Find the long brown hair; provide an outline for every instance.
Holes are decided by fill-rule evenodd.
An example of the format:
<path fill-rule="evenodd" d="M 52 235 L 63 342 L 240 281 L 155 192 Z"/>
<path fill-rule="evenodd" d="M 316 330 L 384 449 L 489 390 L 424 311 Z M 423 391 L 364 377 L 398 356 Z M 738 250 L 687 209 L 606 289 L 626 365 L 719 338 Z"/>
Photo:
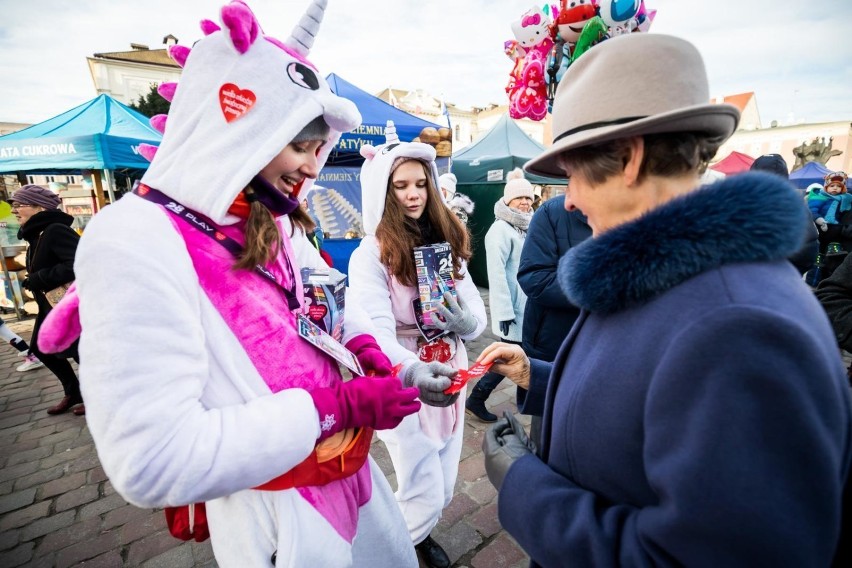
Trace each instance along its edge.
<path fill-rule="evenodd" d="M 245 229 L 245 248 L 235 264 L 233 269 L 243 269 L 252 270 L 258 264 L 264 265 L 273 261 L 277 257 L 282 246 L 282 238 L 277 224 L 274 217 L 264 204 L 252 198 L 254 191 L 250 186 L 245 189 L 245 194 L 250 204 L 250 210 Z M 313 231 L 316 226 L 312 219 L 301 207 L 298 207 L 288 215 L 292 223 L 291 238 L 297 226 L 307 235 Z"/>
<path fill-rule="evenodd" d="M 376 236 L 380 246 L 380 260 L 403 285 L 416 287 L 417 281 L 412 248 L 429 244 L 421 233 L 418 221 L 405 215 L 405 210 L 395 195 L 391 175 L 388 180 L 388 185 L 383 216 L 376 229 Z M 424 215 L 428 220 L 436 237 L 449 243 L 452 249 L 454 269 L 454 278 L 461 279 L 461 262 L 470 260 L 471 254 L 469 233 L 457 217 L 445 206 L 425 164 L 418 160 L 424 168 L 427 180 L 427 200 Z"/>

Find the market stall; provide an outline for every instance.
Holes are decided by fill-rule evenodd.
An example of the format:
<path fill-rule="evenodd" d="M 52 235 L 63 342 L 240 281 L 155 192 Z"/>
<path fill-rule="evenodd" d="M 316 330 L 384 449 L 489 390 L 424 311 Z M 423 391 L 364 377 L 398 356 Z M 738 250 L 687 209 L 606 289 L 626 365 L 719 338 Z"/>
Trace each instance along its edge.
<path fill-rule="evenodd" d="M 91 171 L 96 211 L 106 203 L 105 190 L 110 202 L 115 200 L 112 172 L 117 169 L 147 169 L 149 162 L 138 152 L 140 143 L 158 145 L 163 136 L 149 125 L 148 118 L 103 93 L 91 100 L 45 121 L 22 130 L 0 137 L 0 173 L 8 172 L 53 173 Z"/>
<path fill-rule="evenodd" d="M 748 171 L 755 159 L 743 153 L 732 151 L 728 156 L 709 166 L 713 170 L 726 175 L 726 176 Z"/>
<path fill-rule="evenodd" d="M 384 129 L 388 119 L 393 121 L 400 140 L 407 141 L 418 139 L 435 145 L 440 171 L 446 171 L 451 153 L 449 130 L 405 112 L 372 95 L 334 74 L 330 74 L 326 78 L 332 90 L 337 94 L 354 102 L 362 116 L 363 124 L 354 131 L 343 134 L 318 178 L 317 183 L 322 188 L 311 192 L 308 199 L 310 213 L 328 235 L 323 248 L 330 254 L 336 268 L 346 274 L 349 257 L 363 235 L 361 216 L 361 191 L 359 179 L 363 158 L 359 152 L 362 146 L 368 144 L 376 146 L 385 142 Z M 439 132 L 442 128 L 448 132 Z"/>
<path fill-rule="evenodd" d="M 86 180 L 91 179 L 91 187 L 59 192 L 63 209 L 76 218 L 77 227 L 84 227 L 86 221 L 106 203 L 105 190 L 110 202 L 116 201 L 113 172 L 120 169 L 143 170 L 150 164 L 137 150 L 141 143 L 158 145 L 163 136 L 149 125 L 148 118 L 106 95 L 100 96 L 45 121 L 16 132 L 0 137 L 0 173 L 15 173 L 22 179 L 27 174 L 86 174 Z M 20 267 L 11 260 L 25 245 L 17 239 L 18 224 L 11 212 L 0 212 L 0 244 L 3 248 L 2 276 L 6 294 L 0 298 L 0 308 L 8 308 L 11 304 L 19 314 L 22 303 L 20 289 L 17 285 Z"/>
<path fill-rule="evenodd" d="M 452 171 L 457 177 L 457 191 L 469 196 L 475 202 L 475 210 L 468 223 L 472 239 L 473 256 L 469 266 L 470 272 L 476 284 L 487 287 L 486 253 L 483 242 L 486 233 L 494 221 L 494 203 L 503 196 L 506 174 L 516 167 L 522 167 L 528 161 L 543 152 L 545 147 L 529 137 L 508 115 L 504 115 L 483 137 L 454 155 L 452 161 Z M 542 177 L 530 174 L 524 175 L 531 183 L 541 185 L 566 185 L 566 180 Z"/>

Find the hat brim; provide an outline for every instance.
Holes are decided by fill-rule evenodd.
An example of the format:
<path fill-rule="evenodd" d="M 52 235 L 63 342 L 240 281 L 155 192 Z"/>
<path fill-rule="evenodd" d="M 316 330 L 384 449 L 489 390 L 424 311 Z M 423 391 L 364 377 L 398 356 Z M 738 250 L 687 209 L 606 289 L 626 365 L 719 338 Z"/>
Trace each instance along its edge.
<path fill-rule="evenodd" d="M 574 133 L 557 141 L 543 153 L 525 164 L 524 171 L 541 176 L 556 178 L 566 178 L 566 173 L 556 158 L 565 151 L 592 144 L 639 135 L 684 132 L 703 132 L 721 143 L 732 135 L 739 121 L 740 114 L 738 108 L 728 104 L 704 104 L 655 115 L 627 123 L 599 127 Z"/>

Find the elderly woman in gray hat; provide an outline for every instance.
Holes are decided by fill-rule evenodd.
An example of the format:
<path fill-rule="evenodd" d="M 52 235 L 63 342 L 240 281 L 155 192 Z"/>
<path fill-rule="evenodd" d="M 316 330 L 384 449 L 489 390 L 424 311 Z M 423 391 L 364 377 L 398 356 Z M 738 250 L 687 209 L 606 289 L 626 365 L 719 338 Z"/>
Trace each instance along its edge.
<path fill-rule="evenodd" d="M 75 280 L 73 267 L 79 236 L 70 226 L 74 218 L 58 209 L 61 199 L 49 189 L 36 185 L 25 185 L 11 196 L 12 211 L 21 224 L 19 237 L 29 243 L 26 258 L 28 275 L 21 285 L 31 291 L 39 307 L 32 334 L 31 351 L 62 383 L 64 396 L 57 404 L 47 409 L 47 414 L 59 414 L 72 410 L 74 414 L 82 416 L 85 412 L 78 377 L 66 357 L 72 357 L 77 361 L 77 346 L 76 342 L 67 350 L 58 355 L 43 353 L 38 346 L 38 337 L 41 326 L 52 307 L 50 296 L 56 302 L 55 290 L 59 289 Z"/>
<path fill-rule="evenodd" d="M 542 447 L 532 449 L 521 426 L 509 415 L 487 431 L 483 444 L 488 476 L 499 490 L 499 521 L 539 566 L 827 566 L 840 558 L 842 505 L 852 454 L 852 403 L 827 316 L 786 258 L 801 245 L 805 232 L 799 195 L 778 177 L 751 172 L 702 187 L 698 177 L 721 143 L 733 133 L 740 115 L 733 106 L 711 104 L 705 68 L 697 50 L 685 40 L 658 34 L 632 34 L 609 39 L 590 49 L 567 70 L 556 94 L 553 117 L 554 145 L 525 166 L 533 174 L 569 178 L 564 207 L 585 212 L 594 236 L 564 254 L 557 275 L 566 297 L 583 310 L 552 365 L 528 359 L 520 347 L 497 343 L 486 349 L 478 360 L 529 390 L 518 399 L 521 412 L 543 415 Z"/>

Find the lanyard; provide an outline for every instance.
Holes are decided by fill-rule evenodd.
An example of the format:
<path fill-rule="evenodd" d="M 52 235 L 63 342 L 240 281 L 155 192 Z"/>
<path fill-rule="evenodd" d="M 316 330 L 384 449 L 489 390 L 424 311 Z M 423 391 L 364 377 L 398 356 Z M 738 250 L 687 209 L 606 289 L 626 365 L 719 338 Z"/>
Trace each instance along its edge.
<path fill-rule="evenodd" d="M 245 248 L 232 238 L 224 234 L 215 223 L 205 216 L 177 202 L 156 189 L 139 182 L 132 192 L 142 198 L 162 206 L 170 213 L 186 222 L 192 227 L 204 233 L 238 258 Z M 291 279 L 293 289 L 289 289 L 279 282 L 267 268 L 259 264 L 255 266 L 255 270 L 282 290 L 287 301 L 289 309 L 293 312 L 299 312 L 302 308 L 295 292 L 297 283 L 292 265 L 285 254 L 285 263 Z"/>

